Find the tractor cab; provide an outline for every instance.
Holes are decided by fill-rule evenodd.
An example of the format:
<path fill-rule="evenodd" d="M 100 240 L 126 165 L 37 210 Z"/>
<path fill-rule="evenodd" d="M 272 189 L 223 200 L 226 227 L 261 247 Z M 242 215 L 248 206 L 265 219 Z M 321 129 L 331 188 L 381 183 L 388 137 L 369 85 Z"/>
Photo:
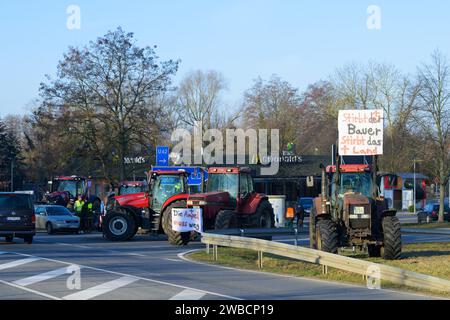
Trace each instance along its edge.
<path fill-rule="evenodd" d="M 63 176 L 54 178 L 49 182 L 50 188 L 50 192 L 46 195 L 46 199 L 48 203 L 66 206 L 70 203 L 73 203 L 79 194 L 85 196 L 87 188 L 87 179 L 83 177 L 75 176 Z"/>
<path fill-rule="evenodd" d="M 207 193 L 218 192 L 228 192 L 230 204 L 235 205 L 240 205 L 247 201 L 250 196 L 254 191 L 253 181 L 251 175 L 251 170 L 248 168 L 211 168 L 209 171 L 209 178 L 206 189 Z"/>
<path fill-rule="evenodd" d="M 171 197 L 176 195 L 188 193 L 188 185 L 187 183 L 188 173 L 182 170 L 177 171 L 175 170 L 173 171 L 152 171 L 150 174 L 150 208 L 155 212 L 160 212 L 165 202 Z"/>
<path fill-rule="evenodd" d="M 343 199 L 345 194 L 359 194 L 371 199 L 373 195 L 373 177 L 371 171 L 371 167 L 368 165 L 340 165 L 339 177 L 334 177 L 336 174 L 336 166 L 330 166 L 326 169 L 329 176 L 329 181 L 336 182 L 336 178 L 337 178 L 337 183 L 330 183 L 332 200 L 335 201 L 336 194 L 338 196 L 338 200 Z"/>
<path fill-rule="evenodd" d="M 147 191 L 148 187 L 148 185 L 146 181 L 125 181 L 121 183 L 118 191 L 118 195 L 121 195 L 134 194 Z"/>
<path fill-rule="evenodd" d="M 250 168 L 244 168 L 235 167 L 231 168 L 222 168 L 210 168 L 208 171 L 208 181 L 206 187 L 206 193 L 192 195 L 187 202 L 188 207 L 200 207 L 212 203 L 216 204 L 225 208 L 240 211 L 239 209 L 250 199 L 251 195 L 255 193 Z"/>
<path fill-rule="evenodd" d="M 69 193 L 70 198 L 75 198 L 79 194 L 83 194 L 86 187 L 86 178 L 82 177 L 74 176 L 68 177 L 56 177 L 52 180 L 51 187 L 51 192 L 61 192 L 65 191 Z"/>

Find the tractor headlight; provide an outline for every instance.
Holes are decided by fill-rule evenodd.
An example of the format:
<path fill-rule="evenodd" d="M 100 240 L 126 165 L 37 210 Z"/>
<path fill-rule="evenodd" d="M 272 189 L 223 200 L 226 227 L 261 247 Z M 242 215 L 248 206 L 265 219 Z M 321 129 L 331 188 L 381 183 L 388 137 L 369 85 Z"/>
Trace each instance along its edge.
<path fill-rule="evenodd" d="M 188 200 L 187 202 L 187 206 L 205 206 L 207 205 L 207 201 L 201 200 Z"/>
<path fill-rule="evenodd" d="M 364 206 L 351 206 L 350 209 L 350 214 L 349 218 L 354 220 L 361 219 L 370 219 L 370 210 Z"/>

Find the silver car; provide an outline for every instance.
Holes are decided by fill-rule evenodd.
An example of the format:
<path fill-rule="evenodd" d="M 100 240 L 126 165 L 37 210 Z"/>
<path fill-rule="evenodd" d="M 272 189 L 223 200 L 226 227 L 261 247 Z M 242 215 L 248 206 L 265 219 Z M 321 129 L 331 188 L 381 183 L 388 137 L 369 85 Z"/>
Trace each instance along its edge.
<path fill-rule="evenodd" d="M 78 233 L 80 226 L 80 218 L 74 215 L 66 208 L 62 206 L 52 205 L 39 205 L 35 207 L 36 219 L 36 229 L 41 230 L 47 230 L 47 234 L 53 234 L 58 231 L 67 232 Z"/>

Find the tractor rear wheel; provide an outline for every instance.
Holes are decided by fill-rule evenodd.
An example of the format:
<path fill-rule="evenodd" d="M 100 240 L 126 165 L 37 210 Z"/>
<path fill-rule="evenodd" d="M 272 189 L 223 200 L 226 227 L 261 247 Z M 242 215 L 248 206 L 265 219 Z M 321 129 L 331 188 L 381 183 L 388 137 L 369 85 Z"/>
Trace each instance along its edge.
<path fill-rule="evenodd" d="M 274 228 L 275 224 L 275 220 L 274 215 L 273 208 L 269 201 L 265 200 L 263 200 L 259 205 L 254 215 L 254 227 L 256 228 L 265 229 L 269 229 Z M 270 241 L 272 240 L 272 236 L 261 236 L 259 237 L 255 237 L 253 238 L 260 239 Z"/>
<path fill-rule="evenodd" d="M 272 206 L 269 201 L 265 200 L 263 200 L 258 207 L 255 214 L 256 227 L 259 228 L 266 229 L 274 228 L 274 214 Z"/>
<path fill-rule="evenodd" d="M 381 257 L 386 260 L 395 260 L 400 259 L 401 255 L 402 246 L 401 233 L 400 222 L 398 218 L 394 216 L 394 217 L 389 216 L 383 218 L 382 224 L 384 236 L 384 244 L 381 248 Z"/>
<path fill-rule="evenodd" d="M 190 241 L 192 237 L 190 232 L 177 232 L 172 229 L 172 209 L 181 208 L 186 208 L 186 201 L 177 201 L 168 206 L 164 211 L 162 217 L 163 229 L 166 234 L 168 238 L 169 243 L 173 245 L 180 246 L 187 245 Z"/>
<path fill-rule="evenodd" d="M 215 219 L 215 228 L 216 230 L 223 229 L 232 229 L 237 227 L 237 219 L 235 213 L 232 211 L 220 211 L 217 215 Z"/>
<path fill-rule="evenodd" d="M 331 253 L 336 254 L 338 253 L 338 233 L 336 224 L 332 220 L 324 219 L 317 221 L 315 237 L 315 245 L 316 249 L 322 251 Z"/>
<path fill-rule="evenodd" d="M 103 220 L 103 233 L 106 238 L 111 241 L 127 241 L 131 239 L 135 236 L 137 229 L 137 225 L 134 217 L 126 212 L 120 211 L 112 211 L 105 216 Z"/>

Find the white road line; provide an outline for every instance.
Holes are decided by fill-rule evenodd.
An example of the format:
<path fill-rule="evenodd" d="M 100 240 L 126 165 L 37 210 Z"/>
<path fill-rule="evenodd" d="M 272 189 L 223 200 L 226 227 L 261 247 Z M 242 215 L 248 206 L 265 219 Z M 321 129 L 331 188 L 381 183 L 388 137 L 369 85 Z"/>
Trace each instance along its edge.
<path fill-rule="evenodd" d="M 52 271 L 40 274 L 22 279 L 12 282 L 15 284 L 21 286 L 27 286 L 40 282 L 55 278 L 61 275 L 63 275 L 69 273 L 68 271 L 68 267 L 64 267 L 64 268 L 57 269 Z"/>
<path fill-rule="evenodd" d="M 164 258 L 162 259 L 174 262 L 182 262 L 182 260 L 178 259 Z"/>
<path fill-rule="evenodd" d="M 126 286 L 139 280 L 140 279 L 133 277 L 129 276 L 125 276 L 118 279 L 101 284 L 87 289 L 67 296 L 63 297 L 64 300 L 88 300 L 109 292 L 113 291 L 122 287 Z"/>
<path fill-rule="evenodd" d="M 186 289 L 175 295 L 171 298 L 168 300 L 199 300 L 206 295 L 204 292 L 195 291 L 187 289 Z"/>
<path fill-rule="evenodd" d="M 81 265 L 76 264 L 81 268 L 98 271 L 104 272 L 121 276 L 130 277 L 136 278 L 136 279 L 154 283 L 184 289 L 189 289 L 194 291 L 205 292 L 203 293 L 221 297 L 226 299 L 237 300 L 242 300 L 241 298 L 235 297 L 214 292 L 203 290 L 193 288 L 168 282 L 147 278 L 143 277 L 133 276 L 126 274 L 109 270 Z M 68 265 L 72 265 L 75 263 L 71 263 L 59 260 L 41 257 L 39 258 L 45 261 L 49 261 L 63 264 Z M 31 257 L 33 256 L 29 255 L 15 252 L 10 252 L 11 254 L 15 254 L 20 256 Z M 181 259 L 184 260 L 186 259 Z"/>
<path fill-rule="evenodd" d="M 29 258 L 18 260 L 3 264 L 0 265 L 0 271 L 3 270 L 12 268 L 26 264 L 39 260 L 41 259 L 36 257 L 35 257 L 31 257 Z"/>
<path fill-rule="evenodd" d="M 92 249 L 88 246 L 78 245 L 63 243 L 56 243 L 57 245 L 66 246 L 70 246 L 78 248 L 88 249 Z M 94 249 L 96 248 L 92 248 L 93 249 Z"/>
<path fill-rule="evenodd" d="M 5 282 L 7 281 L 0 280 L 0 283 L 6 285 L 19 289 L 32 293 L 38 295 L 54 300 L 61 300 L 63 299 L 50 295 L 46 294 L 42 292 L 31 289 L 24 287 L 22 287 L 13 283 Z"/>
<path fill-rule="evenodd" d="M 134 253 L 125 253 L 128 255 L 132 256 L 145 257 L 149 257 L 147 256 L 142 254 Z"/>

